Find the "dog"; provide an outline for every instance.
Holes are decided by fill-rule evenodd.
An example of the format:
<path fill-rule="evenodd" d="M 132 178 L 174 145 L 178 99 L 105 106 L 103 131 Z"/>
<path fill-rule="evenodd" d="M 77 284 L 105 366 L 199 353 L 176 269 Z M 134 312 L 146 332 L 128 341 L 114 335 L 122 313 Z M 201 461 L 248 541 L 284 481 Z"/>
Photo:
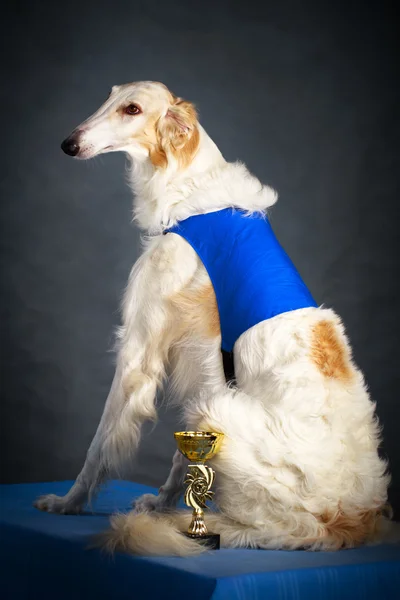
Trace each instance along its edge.
<path fill-rule="evenodd" d="M 65 153 L 78 159 L 88 159 L 106 152 L 124 151 L 130 159 L 129 179 L 135 197 L 134 219 L 146 236 L 143 252 L 131 271 L 122 306 L 122 325 L 117 332 L 115 374 L 101 420 L 82 469 L 70 491 L 63 497 L 48 495 L 36 499 L 37 509 L 66 514 L 79 511 L 106 479 L 120 474 L 138 446 L 143 422 L 156 419 L 155 392 L 168 380 L 170 396 L 180 406 L 187 429 L 222 432 L 225 436 L 221 449 L 212 462 L 217 474 L 216 503 L 219 511 L 208 514 L 207 521 L 212 531 L 220 534 L 222 546 L 279 549 L 333 550 L 381 540 L 391 520 L 386 499 L 389 477 L 386 461 L 379 457 L 380 427 L 363 376 L 353 361 L 350 345 L 341 320 L 332 309 L 312 304 L 285 311 L 256 323 L 240 334 L 234 345 L 235 386 L 226 382 L 221 351 L 221 322 L 215 290 L 208 272 L 194 247 L 172 229 L 195 215 L 209 215 L 226 209 L 241 211 L 243 218 L 265 217 L 278 198 L 276 192 L 253 176 L 242 163 L 228 163 L 198 121 L 195 105 L 174 95 L 165 85 L 155 82 L 138 82 L 113 87 L 105 103 L 61 144 Z M 131 513 L 112 516 L 110 530 L 103 534 L 99 543 L 110 551 L 118 550 L 147 555 L 196 555 L 206 549 L 181 533 L 189 524 L 190 514 L 174 510 L 183 491 L 187 460 L 177 451 L 167 480 L 156 495 L 147 494 L 138 499 Z"/>

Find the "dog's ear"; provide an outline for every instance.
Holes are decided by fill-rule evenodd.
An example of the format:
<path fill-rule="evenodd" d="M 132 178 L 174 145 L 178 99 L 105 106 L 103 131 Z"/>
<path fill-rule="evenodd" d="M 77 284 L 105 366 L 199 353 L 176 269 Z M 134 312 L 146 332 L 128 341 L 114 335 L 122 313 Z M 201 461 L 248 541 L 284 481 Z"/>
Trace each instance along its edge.
<path fill-rule="evenodd" d="M 193 104 L 187 101 L 178 98 L 174 104 L 169 108 L 161 124 L 164 139 L 176 150 L 180 150 L 190 138 L 197 124 L 197 115 L 196 110 Z"/>
<path fill-rule="evenodd" d="M 199 132 L 197 114 L 196 110 L 193 104 L 180 98 L 176 98 L 163 117 L 158 121 L 157 131 L 159 143 L 168 157 L 169 152 L 178 162 L 181 167 L 185 167 L 189 165 L 197 151 L 199 143 Z"/>

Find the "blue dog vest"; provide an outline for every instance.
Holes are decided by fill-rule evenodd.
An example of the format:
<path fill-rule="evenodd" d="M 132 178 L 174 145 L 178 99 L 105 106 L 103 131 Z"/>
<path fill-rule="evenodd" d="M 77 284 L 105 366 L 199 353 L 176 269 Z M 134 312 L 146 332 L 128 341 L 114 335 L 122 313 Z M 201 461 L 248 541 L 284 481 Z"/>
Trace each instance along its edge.
<path fill-rule="evenodd" d="M 192 216 L 169 229 L 164 233 L 174 233 L 183 237 L 194 249 L 206 268 L 215 292 L 219 312 L 223 351 L 231 352 L 237 339 L 246 331 L 257 324 L 280 314 L 298 309 L 317 306 L 310 293 L 292 262 L 277 240 L 268 220 L 262 215 L 245 216 L 243 211 L 231 208 L 215 212 Z"/>

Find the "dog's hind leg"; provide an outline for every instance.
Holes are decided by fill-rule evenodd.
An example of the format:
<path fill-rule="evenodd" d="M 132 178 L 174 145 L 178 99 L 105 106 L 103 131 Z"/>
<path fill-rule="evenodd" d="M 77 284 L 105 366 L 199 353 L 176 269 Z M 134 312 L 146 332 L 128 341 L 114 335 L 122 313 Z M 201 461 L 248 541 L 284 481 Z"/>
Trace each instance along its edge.
<path fill-rule="evenodd" d="M 178 450 L 174 454 L 172 467 L 165 483 L 160 487 L 158 495 L 152 494 L 144 494 L 133 502 L 135 513 L 155 511 L 161 512 L 175 508 L 183 492 L 184 487 L 184 483 L 188 462 Z"/>

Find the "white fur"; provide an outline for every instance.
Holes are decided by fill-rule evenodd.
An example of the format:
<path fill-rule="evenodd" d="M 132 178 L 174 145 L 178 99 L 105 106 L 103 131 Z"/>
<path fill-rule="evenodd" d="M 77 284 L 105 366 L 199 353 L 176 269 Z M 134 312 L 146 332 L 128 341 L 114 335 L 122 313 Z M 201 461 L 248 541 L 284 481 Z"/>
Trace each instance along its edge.
<path fill-rule="evenodd" d="M 337 531 L 340 518 L 358 520 L 361 514 L 376 511 L 386 503 L 388 479 L 385 463 L 378 458 L 379 430 L 363 377 L 351 360 L 349 344 L 340 320 L 332 310 L 321 308 L 304 309 L 278 316 L 252 328 L 241 336 L 234 347 L 238 389 L 229 389 L 225 383 L 220 352 L 220 337 L 179 330 L 179 316 L 170 299 L 181 292 L 200 289 L 210 281 L 197 255 L 183 239 L 173 234 L 161 235 L 165 228 L 188 216 L 236 205 L 250 213 L 264 212 L 276 202 L 276 193 L 249 173 L 244 165 L 227 163 L 200 124 L 200 146 L 188 167 L 182 170 L 171 153 L 166 168 L 157 168 L 151 163 L 148 151 L 137 142 L 149 118 L 168 119 L 171 96 L 163 85 L 146 82 L 115 87 L 105 105 L 79 127 L 80 158 L 89 158 L 104 151 L 123 150 L 131 157 L 130 182 L 135 195 L 134 219 L 150 237 L 145 243 L 142 255 L 132 270 L 124 298 L 122 324 L 118 333 L 116 374 L 101 421 L 78 479 L 66 497 L 44 496 L 35 505 L 48 511 L 65 512 L 78 510 L 105 478 L 121 473 L 139 444 L 141 423 L 156 416 L 155 391 L 168 379 L 173 401 L 180 404 L 188 428 L 217 430 L 225 434 L 225 443 L 213 463 L 217 473 L 217 503 L 222 513 L 208 516 L 212 529 L 221 533 L 223 546 L 247 546 L 267 548 L 334 548 L 355 543 L 351 527 L 344 525 L 343 541 Z M 157 496 L 147 495 L 136 502 L 136 510 L 127 516 L 117 516 L 103 541 L 109 549 L 118 548 L 140 553 L 185 555 L 202 551 L 197 544 L 179 535 L 187 520 L 187 515 L 158 513 L 175 506 L 182 491 L 186 463 L 177 452 L 169 478 Z M 332 323 L 345 351 L 352 377 L 347 383 L 322 374 L 311 359 L 312 328 L 323 319 Z M 131 119 L 116 116 L 121 106 L 132 101 L 140 103 L 142 114 Z"/>

